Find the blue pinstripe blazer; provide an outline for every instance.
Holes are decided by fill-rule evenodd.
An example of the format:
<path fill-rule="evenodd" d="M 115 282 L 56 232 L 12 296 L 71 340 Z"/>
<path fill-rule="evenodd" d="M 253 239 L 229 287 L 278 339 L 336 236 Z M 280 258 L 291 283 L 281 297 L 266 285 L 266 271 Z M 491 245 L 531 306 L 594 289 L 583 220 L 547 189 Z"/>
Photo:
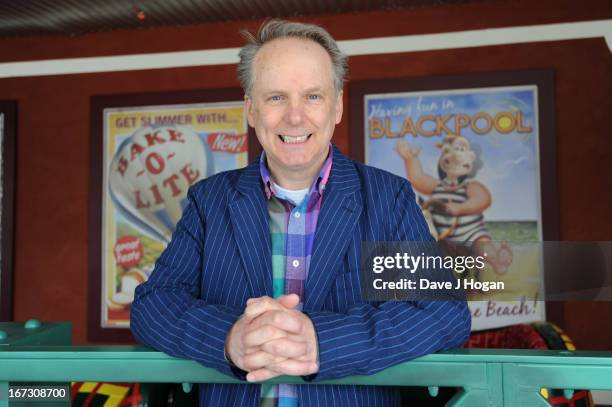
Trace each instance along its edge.
<path fill-rule="evenodd" d="M 305 287 L 303 311 L 312 319 L 319 341 L 320 372 L 307 379 L 316 381 L 352 375 L 369 375 L 400 362 L 443 349 L 461 346 L 470 332 L 470 315 L 465 301 L 399 302 L 365 303 L 361 297 L 359 269 L 361 241 L 432 240 L 409 183 L 403 178 L 350 160 L 334 147 L 333 166 L 319 217 L 309 272 Z M 224 344 L 227 333 L 242 313 L 248 297 L 272 296 L 271 247 L 267 207 L 257 161 L 243 169 L 221 173 L 197 183 L 188 192 L 189 201 L 170 243 L 159 259 L 149 280 L 137 288 L 131 311 L 131 328 L 136 338 L 147 345 L 176 357 L 189 358 L 229 375 L 245 377 L 229 366 L 224 356 Z M 311 384 L 298 386 L 299 406 L 391 406 L 400 404 L 397 388 L 368 386 L 336 386 Z M 200 388 L 200 405 L 205 406 L 258 406 L 261 385 L 202 384 Z"/>

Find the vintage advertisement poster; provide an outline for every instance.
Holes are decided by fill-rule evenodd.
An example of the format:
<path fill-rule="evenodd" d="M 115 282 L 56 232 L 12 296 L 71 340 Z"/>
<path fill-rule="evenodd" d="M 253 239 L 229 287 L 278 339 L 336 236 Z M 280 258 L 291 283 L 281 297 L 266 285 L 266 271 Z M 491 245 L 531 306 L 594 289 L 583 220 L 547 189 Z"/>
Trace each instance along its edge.
<path fill-rule="evenodd" d="M 154 267 L 155 262 L 169 241 L 186 204 L 188 188 L 197 181 L 219 172 L 244 167 L 247 163 L 247 121 L 242 101 L 142 107 L 105 108 L 103 117 L 104 153 L 102 243 L 102 288 L 101 326 L 118 328 L 129 326 L 129 312 L 136 286 L 147 279 Z"/>
<path fill-rule="evenodd" d="M 542 284 L 543 270 L 537 242 L 542 240 L 539 157 L 537 86 L 522 86 L 477 88 L 401 93 L 367 94 L 364 99 L 364 155 L 366 163 L 392 172 L 410 181 L 433 234 L 439 241 L 462 245 L 472 255 L 484 255 L 488 259 L 484 270 L 479 271 L 477 279 L 483 281 L 503 282 L 504 289 L 496 292 L 468 291 L 473 320 L 473 329 L 478 330 L 544 319 Z"/>

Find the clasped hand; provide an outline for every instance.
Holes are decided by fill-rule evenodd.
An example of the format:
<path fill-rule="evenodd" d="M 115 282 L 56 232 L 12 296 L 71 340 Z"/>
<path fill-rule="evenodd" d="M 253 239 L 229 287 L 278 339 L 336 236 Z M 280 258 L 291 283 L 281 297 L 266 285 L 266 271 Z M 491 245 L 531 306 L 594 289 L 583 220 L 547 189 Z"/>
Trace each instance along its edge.
<path fill-rule="evenodd" d="M 303 313 L 295 309 L 299 302 L 299 297 L 294 294 L 279 297 L 276 301 L 269 297 L 252 298 L 247 301 L 247 306 L 242 317 L 233 325 L 226 339 L 226 350 L 229 357 L 234 364 L 241 369 L 248 372 L 247 380 L 252 382 L 267 380 L 283 374 L 288 375 L 301 376 L 315 373 L 319 370 L 318 359 L 317 339 L 312 321 Z"/>

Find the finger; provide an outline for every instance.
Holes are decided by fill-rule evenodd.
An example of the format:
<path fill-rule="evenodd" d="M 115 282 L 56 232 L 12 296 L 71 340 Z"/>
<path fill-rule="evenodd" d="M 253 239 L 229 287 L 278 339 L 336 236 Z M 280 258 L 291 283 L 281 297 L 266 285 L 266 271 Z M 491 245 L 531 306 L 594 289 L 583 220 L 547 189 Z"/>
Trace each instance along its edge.
<path fill-rule="evenodd" d="M 286 358 L 297 358 L 306 355 L 309 350 L 308 343 L 304 342 L 296 342 L 288 339 L 280 339 L 269 341 L 261 345 L 261 350 L 268 354 L 285 357 Z"/>
<path fill-rule="evenodd" d="M 269 341 L 274 341 L 282 339 L 286 339 L 295 343 L 306 343 L 307 349 L 305 355 L 297 357 L 299 359 L 306 357 L 308 357 L 309 352 L 312 352 L 313 346 L 317 346 L 310 343 L 308 339 L 301 335 L 290 334 L 285 337 L 277 339 L 272 339 Z M 264 342 L 263 344 L 259 345 L 251 346 L 247 346 L 243 344 L 243 355 L 246 355 L 261 351 L 263 345 L 268 342 Z"/>
<path fill-rule="evenodd" d="M 266 296 L 258 298 L 252 298 L 247 300 L 247 307 L 243 315 L 247 323 L 251 321 L 260 315 L 270 310 L 286 308 L 287 309 L 294 309 L 300 302 L 300 297 L 296 294 L 290 294 L 288 295 L 282 295 L 276 300 Z"/>
<path fill-rule="evenodd" d="M 252 297 L 248 299 L 247 300 L 247 304 L 271 298 L 272 297 L 266 296 L 263 296 L 259 297 Z"/>
<path fill-rule="evenodd" d="M 279 311 L 268 311 L 254 319 L 245 329 L 246 332 L 250 332 L 266 325 L 271 325 L 279 329 L 285 330 L 287 333 L 300 334 L 303 328 L 303 322 L 295 313 L 291 313 L 286 310 L 281 310 Z"/>
<path fill-rule="evenodd" d="M 280 296 L 277 300 L 280 304 L 289 309 L 293 309 L 294 308 L 298 305 L 300 301 L 300 297 L 296 294 L 292 294 Z"/>
<path fill-rule="evenodd" d="M 271 342 L 282 339 L 286 339 L 294 343 L 306 343 L 307 348 L 305 354 L 302 356 L 297 357 L 298 359 L 303 358 L 308 356 L 309 352 L 311 352 L 314 345 L 315 347 L 317 346 L 310 343 L 309 344 L 309 340 L 302 335 L 289 334 L 284 338 L 277 339 L 273 339 L 269 342 Z M 243 342 L 243 355 L 248 355 L 263 350 L 261 347 L 267 343 L 266 341 L 263 345 L 249 346 L 247 347 Z"/>
<path fill-rule="evenodd" d="M 267 342 L 272 340 L 284 338 L 287 336 L 287 332 L 281 329 L 279 329 L 271 325 L 266 325 L 251 331 L 245 333 L 243 337 L 243 345 L 245 348 L 256 347 L 261 345 Z"/>
<path fill-rule="evenodd" d="M 243 314 L 243 317 L 247 323 L 253 320 L 253 319 L 267 311 L 274 310 L 282 310 L 285 308 L 283 306 L 273 299 L 269 297 L 262 297 L 248 304 Z"/>
<path fill-rule="evenodd" d="M 243 369 L 249 371 L 260 369 L 272 364 L 279 363 L 287 359 L 287 358 L 274 355 L 267 352 L 262 351 L 258 351 L 244 356 L 242 360 Z"/>
<path fill-rule="evenodd" d="M 295 305 L 289 307 L 291 308 L 299 303 L 299 296 L 294 293 L 290 293 L 292 294 L 282 295 L 280 296 L 275 300 L 279 302 L 284 301 L 288 301 L 288 300 L 292 302 L 295 301 Z M 249 298 L 246 303 L 248 305 L 258 302 L 262 300 L 272 299 L 271 297 L 267 296 L 263 296 L 261 297 L 257 297 Z"/>
<path fill-rule="evenodd" d="M 287 375 L 300 376 L 316 373 L 318 370 L 318 363 L 310 361 L 300 361 L 293 359 L 287 359 L 281 362 L 273 364 L 267 366 L 267 369 L 271 370 L 278 373 Z"/>
<path fill-rule="evenodd" d="M 265 368 L 263 368 L 248 373 L 246 377 L 247 381 L 252 382 L 258 382 L 265 381 L 279 376 L 282 374 Z"/>

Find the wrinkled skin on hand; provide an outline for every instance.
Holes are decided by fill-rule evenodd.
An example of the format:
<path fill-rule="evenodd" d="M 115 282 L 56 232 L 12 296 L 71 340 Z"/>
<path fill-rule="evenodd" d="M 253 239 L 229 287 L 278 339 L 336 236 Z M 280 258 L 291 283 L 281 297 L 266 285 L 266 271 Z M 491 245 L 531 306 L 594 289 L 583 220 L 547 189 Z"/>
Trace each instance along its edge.
<path fill-rule="evenodd" d="M 299 297 L 294 294 L 279 297 L 276 301 L 269 297 L 252 298 L 247 301 L 247 306 L 243 315 L 234 325 L 230 331 L 226 340 L 226 350 L 229 357 L 234 364 L 241 369 L 248 372 L 247 380 L 252 382 L 267 380 L 284 374 L 289 375 L 300 376 L 312 374 L 318 372 L 318 352 L 317 339 L 313 324 L 305 314 L 295 308 L 299 302 Z"/>

